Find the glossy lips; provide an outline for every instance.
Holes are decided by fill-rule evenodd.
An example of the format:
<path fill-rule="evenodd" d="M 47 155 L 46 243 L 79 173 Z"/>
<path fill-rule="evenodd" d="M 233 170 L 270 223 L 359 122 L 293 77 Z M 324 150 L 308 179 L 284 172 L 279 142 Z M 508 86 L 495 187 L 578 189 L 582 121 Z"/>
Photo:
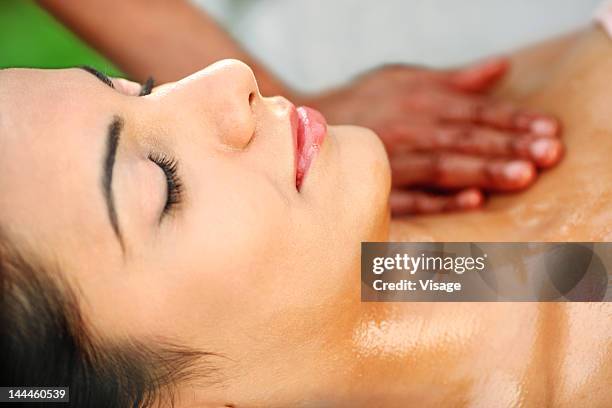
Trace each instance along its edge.
<path fill-rule="evenodd" d="M 323 115 L 319 112 L 311 108 L 305 107 L 298 107 L 296 110 L 297 117 L 296 160 L 296 186 L 299 191 L 304 178 L 327 133 L 327 124 Z"/>

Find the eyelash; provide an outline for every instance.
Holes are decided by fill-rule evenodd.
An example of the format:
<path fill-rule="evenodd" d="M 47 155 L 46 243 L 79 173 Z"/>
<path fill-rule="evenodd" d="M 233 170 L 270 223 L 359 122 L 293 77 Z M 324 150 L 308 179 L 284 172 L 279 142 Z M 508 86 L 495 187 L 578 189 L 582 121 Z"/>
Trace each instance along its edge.
<path fill-rule="evenodd" d="M 178 164 L 177 160 L 161 153 L 151 153 L 148 157 L 149 159 L 160 167 L 165 174 L 167 185 L 167 197 L 162 216 L 171 212 L 175 207 L 181 203 L 183 191 L 183 185 L 178 173 Z"/>

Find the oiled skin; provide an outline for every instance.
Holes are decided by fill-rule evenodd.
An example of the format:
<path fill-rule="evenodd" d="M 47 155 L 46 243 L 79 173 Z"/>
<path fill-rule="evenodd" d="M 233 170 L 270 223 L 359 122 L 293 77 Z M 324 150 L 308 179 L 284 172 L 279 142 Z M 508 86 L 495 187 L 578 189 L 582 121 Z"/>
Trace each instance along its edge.
<path fill-rule="evenodd" d="M 354 347 L 361 355 L 362 368 L 367 378 L 376 373 L 383 381 L 368 388 L 368 395 L 380 393 L 378 398 L 372 398 L 369 406 L 433 406 L 474 407 L 612 407 L 612 303 L 558 304 L 424 304 L 362 305 L 362 327 L 355 330 Z M 391 241 L 612 241 L 612 41 L 597 27 L 520 52 L 515 57 L 513 74 L 499 92 L 523 103 L 558 115 L 564 123 L 564 138 L 567 148 L 565 160 L 556 168 L 542 175 L 537 184 L 523 194 L 493 198 L 483 211 L 466 214 L 453 214 L 411 218 L 392 223 Z"/>
<path fill-rule="evenodd" d="M 491 199 L 484 210 L 468 214 L 453 214 L 410 218 L 393 225 L 393 238 L 398 240 L 481 241 L 612 241 L 612 122 L 612 42 L 600 29 L 592 29 L 560 41 L 536 47 L 517 54 L 514 59 L 514 72 L 500 92 L 501 95 L 519 100 L 522 104 L 556 114 L 562 119 L 564 126 L 563 139 L 567 146 L 565 158 L 559 166 L 543 174 L 532 188 L 519 195 L 498 196 Z"/>

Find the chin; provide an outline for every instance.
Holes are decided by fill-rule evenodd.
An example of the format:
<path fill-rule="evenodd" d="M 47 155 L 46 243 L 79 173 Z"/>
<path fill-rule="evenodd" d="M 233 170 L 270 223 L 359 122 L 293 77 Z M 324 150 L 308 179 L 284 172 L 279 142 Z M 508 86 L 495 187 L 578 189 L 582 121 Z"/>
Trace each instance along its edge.
<path fill-rule="evenodd" d="M 391 172 L 388 157 L 385 149 L 380 139 L 374 132 L 367 128 L 351 126 L 334 126 L 329 128 L 340 146 L 346 183 L 351 196 L 347 206 L 350 210 L 353 220 L 359 220 L 358 235 L 354 238 L 363 241 L 384 241 L 388 240 L 390 214 L 388 201 L 391 187 Z"/>

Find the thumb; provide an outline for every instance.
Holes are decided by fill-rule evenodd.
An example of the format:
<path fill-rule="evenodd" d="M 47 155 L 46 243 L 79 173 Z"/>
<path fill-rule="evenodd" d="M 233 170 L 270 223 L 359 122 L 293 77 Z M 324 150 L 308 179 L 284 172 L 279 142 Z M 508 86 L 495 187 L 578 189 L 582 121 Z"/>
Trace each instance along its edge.
<path fill-rule="evenodd" d="M 510 64 L 509 58 L 504 57 L 500 57 L 486 60 L 467 67 L 452 71 L 448 74 L 446 82 L 459 90 L 469 92 L 483 92 L 488 90 L 502 79 L 508 71 Z"/>

